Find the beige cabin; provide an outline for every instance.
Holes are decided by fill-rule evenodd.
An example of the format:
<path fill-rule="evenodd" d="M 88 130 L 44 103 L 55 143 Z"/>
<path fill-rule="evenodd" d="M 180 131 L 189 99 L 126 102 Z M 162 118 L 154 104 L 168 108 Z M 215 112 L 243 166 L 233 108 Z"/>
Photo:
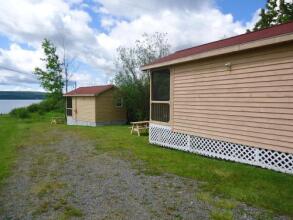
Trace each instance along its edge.
<path fill-rule="evenodd" d="M 80 87 L 76 89 L 65 94 L 66 99 L 66 103 L 67 125 L 78 125 L 93 126 L 113 124 L 126 124 L 126 112 L 125 107 L 123 103 L 123 99 L 117 96 L 116 89 L 113 85 L 101 85 L 103 86 Z"/>
<path fill-rule="evenodd" d="M 175 52 L 152 63 L 142 67 L 142 69 L 151 73 L 150 128 L 150 143 L 223 159 L 241 162 L 289 173 L 293 174 L 293 22 L 245 34 L 199 46 Z"/>

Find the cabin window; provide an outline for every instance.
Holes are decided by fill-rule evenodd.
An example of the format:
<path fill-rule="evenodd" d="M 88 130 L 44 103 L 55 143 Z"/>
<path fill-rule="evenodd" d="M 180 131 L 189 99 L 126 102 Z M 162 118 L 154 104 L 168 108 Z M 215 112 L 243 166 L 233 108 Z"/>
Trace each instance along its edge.
<path fill-rule="evenodd" d="M 156 121 L 169 122 L 169 104 L 163 103 L 152 103 L 152 109 L 151 116 L 152 120 Z"/>
<path fill-rule="evenodd" d="M 151 120 L 165 122 L 169 122 L 170 118 L 170 73 L 169 69 L 165 69 L 163 70 L 153 71 L 151 74 Z"/>
<path fill-rule="evenodd" d="M 161 71 L 156 71 L 152 72 L 152 100 L 155 101 L 169 101 L 170 97 L 170 74 L 169 70 L 159 70 Z"/>
<path fill-rule="evenodd" d="M 124 107 L 123 106 L 123 98 L 121 97 L 119 98 L 117 98 L 115 102 L 115 107 L 120 108 Z"/>
<path fill-rule="evenodd" d="M 66 102 L 66 110 L 67 116 L 72 116 L 72 97 L 67 97 Z"/>

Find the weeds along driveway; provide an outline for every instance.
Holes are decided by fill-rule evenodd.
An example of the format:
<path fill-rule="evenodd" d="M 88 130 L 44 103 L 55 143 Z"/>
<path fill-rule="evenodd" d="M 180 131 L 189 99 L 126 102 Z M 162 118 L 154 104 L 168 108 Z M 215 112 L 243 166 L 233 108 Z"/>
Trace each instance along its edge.
<path fill-rule="evenodd" d="M 228 201 L 221 201 L 215 208 L 204 194 L 199 190 L 198 183 L 194 180 L 167 174 L 157 175 L 146 175 L 139 167 L 143 168 L 144 164 L 137 160 L 135 165 L 128 161 L 120 159 L 106 152 L 96 150 L 96 142 L 79 137 L 76 133 L 54 127 L 47 132 L 32 138 L 36 140 L 29 145 L 19 149 L 19 156 L 16 162 L 13 173 L 6 181 L 0 193 L 0 219 L 69 219 L 73 218 L 88 219 L 211 219 L 258 219 L 261 215 L 263 218 L 266 212 L 241 204 L 236 206 Z M 285 217 L 274 217 L 278 219 L 288 219 Z"/>

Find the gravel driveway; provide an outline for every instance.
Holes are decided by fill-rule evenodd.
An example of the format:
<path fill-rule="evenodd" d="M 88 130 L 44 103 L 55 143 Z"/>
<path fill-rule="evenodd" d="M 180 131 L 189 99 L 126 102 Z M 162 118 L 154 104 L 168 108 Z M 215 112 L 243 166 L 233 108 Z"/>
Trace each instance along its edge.
<path fill-rule="evenodd" d="M 104 153 L 97 153 L 94 143 L 82 139 L 71 133 L 62 133 L 52 130 L 50 134 L 45 134 L 56 138 L 49 143 L 20 148 L 20 156 L 15 166 L 13 175 L 9 177 L 0 194 L 0 219 L 209 219 L 211 208 L 209 204 L 197 199 L 198 186 L 196 181 L 171 175 L 152 176 L 143 174 L 132 167 L 130 162 L 122 160 Z M 254 219 L 243 211 L 235 210 L 234 214 L 237 219 Z"/>

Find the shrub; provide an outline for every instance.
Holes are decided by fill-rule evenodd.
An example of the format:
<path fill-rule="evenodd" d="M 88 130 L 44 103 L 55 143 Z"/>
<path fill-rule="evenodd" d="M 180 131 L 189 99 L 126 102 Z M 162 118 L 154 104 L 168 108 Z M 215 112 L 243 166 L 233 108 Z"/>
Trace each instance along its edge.
<path fill-rule="evenodd" d="M 45 113 L 46 112 L 54 111 L 63 112 L 65 107 L 64 106 L 64 101 L 63 99 L 59 100 L 52 99 L 48 98 L 49 99 L 44 100 L 40 103 L 39 104 L 39 108 L 38 112 L 41 114 Z"/>
<path fill-rule="evenodd" d="M 51 111 L 53 108 L 51 102 L 50 102 L 47 100 L 43 100 L 40 104 L 39 102 L 39 106 L 38 113 L 43 114 L 43 113 Z"/>
<path fill-rule="evenodd" d="M 28 112 L 27 108 L 23 107 L 24 108 L 18 108 L 14 109 L 9 113 L 11 116 L 23 119 L 28 118 L 30 117 L 29 110 Z"/>
<path fill-rule="evenodd" d="M 38 113 L 39 115 L 43 115 L 46 113 L 54 111 L 54 112 L 58 112 L 63 113 L 65 109 L 65 106 L 64 99 L 61 99 L 57 100 L 52 98 L 48 98 L 37 104 L 32 104 L 27 107 L 17 108 L 12 110 L 9 114 L 14 117 L 20 118 L 22 119 L 31 117 L 31 113 Z"/>
<path fill-rule="evenodd" d="M 29 112 L 33 113 L 34 112 L 38 112 L 39 110 L 39 106 L 41 105 L 37 104 L 32 104 L 28 106 L 27 109 Z"/>

